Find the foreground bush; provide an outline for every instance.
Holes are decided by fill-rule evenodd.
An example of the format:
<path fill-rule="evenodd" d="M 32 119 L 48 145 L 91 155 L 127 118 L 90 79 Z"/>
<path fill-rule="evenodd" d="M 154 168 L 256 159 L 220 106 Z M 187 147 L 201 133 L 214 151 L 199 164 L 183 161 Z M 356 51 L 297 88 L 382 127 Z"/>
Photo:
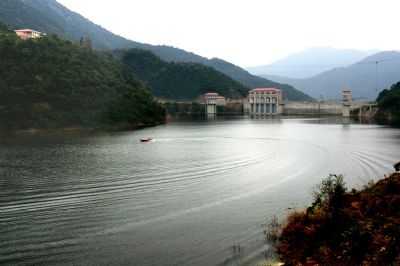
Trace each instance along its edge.
<path fill-rule="evenodd" d="M 307 210 L 294 212 L 288 216 L 280 236 L 277 251 L 282 261 L 287 265 L 400 265 L 400 173 L 395 173 L 381 180 L 375 184 L 371 184 L 360 191 L 347 192 L 342 176 L 331 175 L 314 189 L 314 203 Z"/>

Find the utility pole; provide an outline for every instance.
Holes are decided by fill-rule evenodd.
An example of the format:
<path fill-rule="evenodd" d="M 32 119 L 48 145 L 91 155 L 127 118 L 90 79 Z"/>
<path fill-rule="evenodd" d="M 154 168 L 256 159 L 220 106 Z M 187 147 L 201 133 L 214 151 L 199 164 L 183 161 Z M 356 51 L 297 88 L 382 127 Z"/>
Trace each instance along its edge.
<path fill-rule="evenodd" d="M 375 76 L 375 89 L 377 92 L 378 88 L 378 61 L 375 61 L 376 70 L 375 73 L 376 71 Z"/>

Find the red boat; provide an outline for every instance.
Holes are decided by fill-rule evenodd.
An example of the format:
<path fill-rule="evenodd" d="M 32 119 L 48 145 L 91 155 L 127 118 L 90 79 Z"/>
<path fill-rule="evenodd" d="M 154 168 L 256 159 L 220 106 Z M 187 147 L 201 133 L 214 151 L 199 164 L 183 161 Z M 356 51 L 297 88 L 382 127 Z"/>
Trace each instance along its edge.
<path fill-rule="evenodd" d="M 149 137 L 147 138 L 140 139 L 140 142 L 151 142 L 153 139 Z"/>

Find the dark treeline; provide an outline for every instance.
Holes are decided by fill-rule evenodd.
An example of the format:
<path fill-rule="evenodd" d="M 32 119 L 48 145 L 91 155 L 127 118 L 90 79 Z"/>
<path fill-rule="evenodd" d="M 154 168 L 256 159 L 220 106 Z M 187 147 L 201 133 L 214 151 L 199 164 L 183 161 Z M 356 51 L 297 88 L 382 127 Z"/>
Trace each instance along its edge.
<path fill-rule="evenodd" d="M 166 113 L 171 115 L 180 114 L 184 114 L 205 115 L 206 113 L 206 108 L 205 104 L 200 104 L 196 102 L 186 103 L 170 102 L 166 102 L 161 105 L 166 111 Z M 217 113 L 224 115 L 243 115 L 243 108 L 241 104 L 227 104 L 225 105 L 217 105 Z"/>
<path fill-rule="evenodd" d="M 12 29 L 13 28 L 8 25 L 0 21 L 0 34 L 8 34 L 13 32 Z"/>
<path fill-rule="evenodd" d="M 204 104 L 200 104 L 195 102 L 189 103 L 188 103 L 167 102 L 162 104 L 163 108 L 165 109 L 167 114 L 173 115 L 180 114 L 194 114 L 198 115 L 201 114 L 205 114 L 205 108 Z"/>
<path fill-rule="evenodd" d="M 92 51 L 89 40 L 82 41 L 82 46 L 63 40 L 54 35 L 38 39 L 24 40 L 12 35 L 0 35 L 0 130 L 39 128 L 89 127 L 150 124 L 164 120 L 164 111 L 160 105 L 154 101 L 142 82 L 133 76 L 122 64 L 106 53 Z"/>
<path fill-rule="evenodd" d="M 392 123 L 400 124 L 400 82 L 392 85 L 390 89 L 386 89 L 382 91 L 379 95 L 377 99 L 379 110 L 377 115 L 379 120 L 385 120 Z"/>

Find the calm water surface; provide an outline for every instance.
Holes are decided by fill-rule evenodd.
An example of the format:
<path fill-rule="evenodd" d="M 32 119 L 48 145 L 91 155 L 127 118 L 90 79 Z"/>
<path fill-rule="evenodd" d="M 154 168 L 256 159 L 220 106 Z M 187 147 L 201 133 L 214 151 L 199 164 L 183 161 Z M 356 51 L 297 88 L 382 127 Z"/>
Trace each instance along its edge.
<path fill-rule="evenodd" d="M 146 265 L 202 265 L 253 264 L 263 257 L 264 247 L 261 224 L 275 215 L 282 217 L 288 207 L 302 207 L 311 202 L 310 189 L 330 173 L 343 173 L 349 187 L 360 187 L 370 179 L 377 179 L 392 171 L 392 164 L 400 160 L 400 129 L 368 124 L 342 123 L 340 119 L 285 118 L 281 119 L 255 119 L 237 117 L 181 121 L 137 131 L 104 133 L 50 133 L 13 137 L 1 137 L 0 142 L 0 264 L 20 265 L 33 264 L 81 264 L 103 265 L 107 264 Z M 244 248 L 240 259 L 232 260 L 232 246 L 235 242 Z M 156 139 L 150 143 L 140 143 L 139 139 L 148 135 Z"/>

